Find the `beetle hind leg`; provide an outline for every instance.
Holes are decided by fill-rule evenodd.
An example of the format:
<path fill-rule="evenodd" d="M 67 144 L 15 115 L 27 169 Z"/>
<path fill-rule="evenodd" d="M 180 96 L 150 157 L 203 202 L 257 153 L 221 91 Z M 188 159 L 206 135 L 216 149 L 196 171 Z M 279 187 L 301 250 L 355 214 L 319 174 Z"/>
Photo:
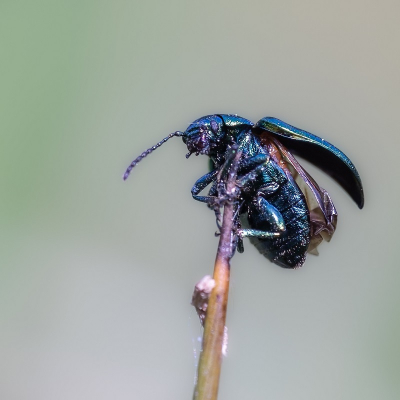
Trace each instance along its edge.
<path fill-rule="evenodd" d="M 261 196 L 258 196 L 256 200 L 249 206 L 248 217 L 251 229 L 239 229 L 237 233 L 241 238 L 248 237 L 253 237 L 261 239 L 272 239 L 281 236 L 286 230 L 285 222 L 281 213 L 271 204 Z"/>
<path fill-rule="evenodd" d="M 281 235 L 281 232 L 269 232 L 260 230 L 250 229 L 240 229 L 236 232 L 240 238 L 251 237 L 255 237 L 261 239 L 270 239 L 278 237 Z"/>

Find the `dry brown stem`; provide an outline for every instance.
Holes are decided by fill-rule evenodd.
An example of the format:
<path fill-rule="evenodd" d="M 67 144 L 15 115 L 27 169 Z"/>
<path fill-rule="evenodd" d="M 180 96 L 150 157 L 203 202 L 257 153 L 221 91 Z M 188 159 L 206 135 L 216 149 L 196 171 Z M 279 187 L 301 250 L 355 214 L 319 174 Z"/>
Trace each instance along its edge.
<path fill-rule="evenodd" d="M 224 206 L 223 218 L 215 264 L 213 278 L 215 281 L 215 286 L 211 293 L 207 308 L 202 345 L 202 351 L 200 357 L 198 372 L 198 378 L 193 397 L 194 400 L 217 400 L 220 373 L 222 360 L 222 350 L 228 298 L 230 271 L 230 262 L 233 252 L 233 224 L 235 209 L 235 202 L 231 200 L 227 202 Z M 238 163 L 241 154 L 236 149 L 232 149 L 234 157 L 229 169 L 225 188 L 227 194 L 233 196 L 235 192 L 235 186 Z"/>

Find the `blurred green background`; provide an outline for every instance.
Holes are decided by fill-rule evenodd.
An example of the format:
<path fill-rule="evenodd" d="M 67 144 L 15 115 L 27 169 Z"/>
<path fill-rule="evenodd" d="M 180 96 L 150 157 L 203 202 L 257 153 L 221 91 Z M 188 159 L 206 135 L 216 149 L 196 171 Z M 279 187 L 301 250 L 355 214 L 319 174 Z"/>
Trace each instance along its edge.
<path fill-rule="evenodd" d="M 213 213 L 190 197 L 190 187 L 208 169 L 205 157 L 185 159 L 186 149 L 180 139 L 173 139 L 142 163 L 125 183 L 120 176 L 133 158 L 174 130 L 184 130 L 191 121 L 210 113 L 236 113 L 254 121 L 270 114 L 332 141 L 353 160 L 363 179 L 367 200 L 362 212 L 333 180 L 305 162 L 312 175 L 331 195 L 339 212 L 338 230 L 330 245 L 321 245 L 319 257 L 309 256 L 305 266 L 297 271 L 284 270 L 268 262 L 246 241 L 244 254 L 234 256 L 228 317 L 230 340 L 221 378 L 220 399 L 341 399 L 400 399 L 400 275 L 397 251 L 399 247 L 399 132 L 400 80 L 399 23 L 400 3 L 396 1 L 190 1 L 5 1 L 0 1 L 0 235 L 0 398 L 5 400 L 38 399 L 191 399 L 197 360 L 193 353 L 201 331 L 190 301 L 194 283 L 212 270 L 217 243 Z"/>

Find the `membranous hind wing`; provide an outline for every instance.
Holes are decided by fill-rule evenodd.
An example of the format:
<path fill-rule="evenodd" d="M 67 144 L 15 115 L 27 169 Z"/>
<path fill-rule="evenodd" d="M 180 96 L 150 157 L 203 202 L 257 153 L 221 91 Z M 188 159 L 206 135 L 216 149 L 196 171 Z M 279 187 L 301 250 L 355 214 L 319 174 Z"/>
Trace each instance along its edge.
<path fill-rule="evenodd" d="M 264 146 L 267 146 L 270 155 L 274 160 L 284 171 L 287 176 L 291 176 L 299 187 L 305 197 L 310 216 L 310 243 L 307 251 L 312 254 L 318 255 L 317 246 L 324 240 L 329 242 L 336 228 L 337 220 L 337 213 L 333 203 L 327 191 L 318 185 L 314 179 L 309 174 L 299 163 L 293 155 L 275 138 L 270 134 L 266 132 L 261 134 L 261 140 Z"/>

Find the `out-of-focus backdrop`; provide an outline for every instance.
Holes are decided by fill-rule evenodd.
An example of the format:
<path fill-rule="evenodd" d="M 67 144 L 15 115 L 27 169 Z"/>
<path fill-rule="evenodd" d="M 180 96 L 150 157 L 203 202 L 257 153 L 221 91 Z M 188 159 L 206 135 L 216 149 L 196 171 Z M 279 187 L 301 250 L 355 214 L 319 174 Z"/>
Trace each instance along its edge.
<path fill-rule="evenodd" d="M 0 398 L 5 400 L 156 399 L 191 399 L 198 347 L 199 324 L 190 303 L 193 285 L 212 270 L 217 245 L 213 212 L 191 199 L 190 187 L 209 168 L 205 157 L 185 159 L 186 149 L 180 139 L 172 139 L 135 169 L 127 182 L 121 181 L 122 173 L 133 158 L 171 132 L 185 129 L 191 121 L 210 113 L 236 113 L 254 121 L 264 116 L 274 116 L 330 140 L 352 159 L 362 176 L 367 201 L 361 212 L 347 194 L 322 171 L 305 164 L 317 181 L 330 192 L 339 213 L 338 229 L 331 243 L 322 245 L 318 257 L 309 256 L 302 270 L 288 271 L 269 263 L 246 241 L 245 253 L 234 256 L 227 324 L 230 336 L 228 357 L 224 360 L 219 399 L 263 399 L 388 400 L 400 398 L 400 351 L 399 186 L 400 6 L 398 1 L 188 1 L 13 1 L 0 3 L 0 264 Z"/>

